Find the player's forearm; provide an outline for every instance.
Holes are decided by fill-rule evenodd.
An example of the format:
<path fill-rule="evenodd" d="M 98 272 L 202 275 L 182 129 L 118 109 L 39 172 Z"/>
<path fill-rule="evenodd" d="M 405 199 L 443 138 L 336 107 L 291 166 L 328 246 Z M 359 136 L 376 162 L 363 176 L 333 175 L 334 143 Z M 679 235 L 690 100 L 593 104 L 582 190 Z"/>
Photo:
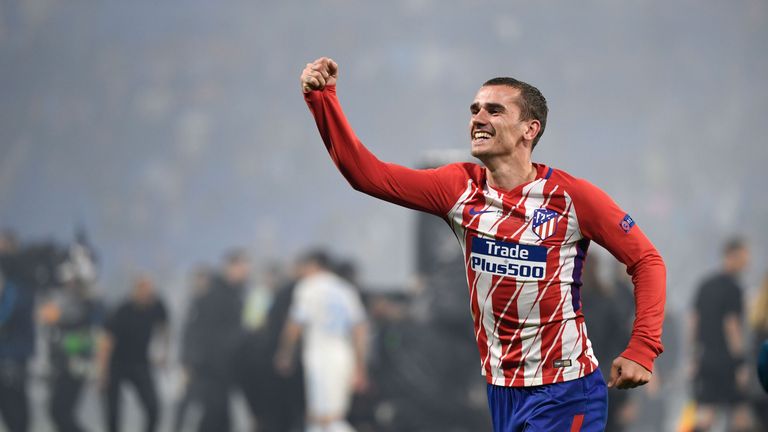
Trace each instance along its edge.
<path fill-rule="evenodd" d="M 289 320 L 286 324 L 281 336 L 280 345 L 278 349 L 278 355 L 285 358 L 292 358 L 301 335 L 302 327 L 298 324 Z"/>
<path fill-rule="evenodd" d="M 96 361 L 97 367 L 101 373 L 107 370 L 112 353 L 114 343 L 111 335 L 106 332 L 101 332 L 98 336 L 97 342 Z"/>
<path fill-rule="evenodd" d="M 375 157 L 369 150 L 362 145 L 344 116 L 335 93 L 335 87 L 330 86 L 320 91 L 314 91 L 305 94 L 305 99 L 315 119 L 319 131 L 327 150 L 336 166 L 351 186 L 357 190 L 374 195 L 381 195 L 381 186 L 383 179 L 380 174 L 386 169 L 386 165 Z"/>
<path fill-rule="evenodd" d="M 652 370 L 653 361 L 664 350 L 661 340 L 666 294 L 666 270 L 663 260 L 657 252 L 654 250 L 649 252 L 638 261 L 630 270 L 635 288 L 634 292 L 636 309 L 632 333 L 627 349 L 621 355 L 640 364 L 648 370 Z"/>
<path fill-rule="evenodd" d="M 726 316 L 723 324 L 724 326 L 724 331 L 726 338 L 727 347 L 732 358 L 740 360 L 744 358 L 745 354 L 745 345 L 744 341 L 743 328 L 738 316 L 734 314 L 730 314 Z"/>
<path fill-rule="evenodd" d="M 367 363 L 368 341 L 368 326 L 364 323 L 356 325 L 353 329 L 353 340 L 356 362 L 360 367 L 364 368 Z"/>

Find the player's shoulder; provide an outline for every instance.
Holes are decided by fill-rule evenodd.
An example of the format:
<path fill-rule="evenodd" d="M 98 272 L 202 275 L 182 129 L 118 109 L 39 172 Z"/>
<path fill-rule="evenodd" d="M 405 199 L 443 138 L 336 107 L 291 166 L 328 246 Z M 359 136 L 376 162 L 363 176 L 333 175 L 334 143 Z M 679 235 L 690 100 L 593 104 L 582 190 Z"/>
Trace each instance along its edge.
<path fill-rule="evenodd" d="M 594 184 L 583 178 L 577 177 L 563 170 L 551 167 L 549 167 L 550 172 L 548 179 L 556 183 L 567 190 L 577 193 L 588 191 L 593 188 L 598 188 Z"/>
<path fill-rule="evenodd" d="M 471 180 L 479 184 L 484 177 L 484 168 L 480 165 L 470 162 L 455 162 L 442 165 L 433 169 L 439 176 L 446 186 L 451 185 L 460 189 L 465 187 L 468 180 Z"/>
<path fill-rule="evenodd" d="M 607 203 L 612 202 L 612 198 L 603 190 L 588 180 L 573 175 L 565 171 L 553 168 L 550 180 L 556 182 L 563 192 L 568 194 L 576 207 L 581 209 L 599 207 Z"/>
<path fill-rule="evenodd" d="M 480 165 L 476 163 L 470 162 L 455 162 L 440 166 L 438 169 L 455 174 L 461 175 L 462 177 L 469 178 L 475 178 L 480 176 L 483 172 L 484 168 Z"/>

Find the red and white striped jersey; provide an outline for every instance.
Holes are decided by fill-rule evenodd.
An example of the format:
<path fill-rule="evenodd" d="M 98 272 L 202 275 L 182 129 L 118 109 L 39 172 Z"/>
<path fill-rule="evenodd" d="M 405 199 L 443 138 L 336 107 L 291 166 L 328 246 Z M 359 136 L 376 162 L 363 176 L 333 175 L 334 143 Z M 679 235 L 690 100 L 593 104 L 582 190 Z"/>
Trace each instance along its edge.
<path fill-rule="evenodd" d="M 626 265 L 635 285 L 636 318 L 628 347 L 621 355 L 652 371 L 653 361 L 663 349 L 660 341 L 665 299 L 665 267 L 657 251 L 630 217 L 616 205 L 610 197 L 592 184 L 541 164 L 536 164 L 537 174 L 534 180 L 507 191 L 495 189 L 487 183 L 485 167 L 471 163 L 455 163 L 434 169 L 416 170 L 380 161 L 361 144 L 345 118 L 335 94 L 335 87 L 329 86 L 323 90 L 306 93 L 305 97 L 328 151 L 340 171 L 355 189 L 396 204 L 437 215 L 445 220 L 454 231 L 464 253 L 471 311 L 480 355 L 482 372 L 490 384 L 506 386 L 531 386 L 566 381 L 585 376 L 598 367 L 588 338 L 580 301 L 581 275 L 590 241 L 596 241 Z"/>

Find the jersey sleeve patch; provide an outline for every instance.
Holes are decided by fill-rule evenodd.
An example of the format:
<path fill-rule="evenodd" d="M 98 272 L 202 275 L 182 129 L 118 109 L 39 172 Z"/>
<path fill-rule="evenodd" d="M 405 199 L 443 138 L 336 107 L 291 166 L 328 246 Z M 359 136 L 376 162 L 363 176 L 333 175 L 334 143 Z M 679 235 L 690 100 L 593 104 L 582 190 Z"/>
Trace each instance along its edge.
<path fill-rule="evenodd" d="M 628 234 L 635 225 L 635 221 L 633 220 L 629 214 L 626 214 L 619 224 L 620 227 L 624 232 Z"/>

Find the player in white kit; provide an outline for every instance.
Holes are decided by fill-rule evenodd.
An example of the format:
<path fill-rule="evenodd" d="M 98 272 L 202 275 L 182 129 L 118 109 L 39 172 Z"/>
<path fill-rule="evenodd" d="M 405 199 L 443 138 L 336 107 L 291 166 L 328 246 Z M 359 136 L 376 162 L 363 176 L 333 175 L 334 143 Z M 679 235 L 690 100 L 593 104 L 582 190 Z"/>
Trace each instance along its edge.
<path fill-rule="evenodd" d="M 307 411 L 307 432 L 347 432 L 355 430 L 345 421 L 353 391 L 364 389 L 367 385 L 365 358 L 367 339 L 367 328 L 365 312 L 358 293 L 352 285 L 329 270 L 329 260 L 323 252 L 314 252 L 302 259 L 300 265 L 301 278 L 295 290 L 289 317 L 276 358 L 276 366 L 281 372 L 289 370 L 298 340 L 302 339 L 302 359 L 304 370 Z"/>

